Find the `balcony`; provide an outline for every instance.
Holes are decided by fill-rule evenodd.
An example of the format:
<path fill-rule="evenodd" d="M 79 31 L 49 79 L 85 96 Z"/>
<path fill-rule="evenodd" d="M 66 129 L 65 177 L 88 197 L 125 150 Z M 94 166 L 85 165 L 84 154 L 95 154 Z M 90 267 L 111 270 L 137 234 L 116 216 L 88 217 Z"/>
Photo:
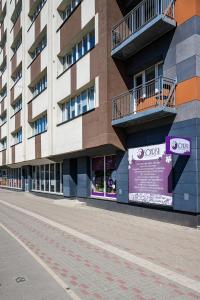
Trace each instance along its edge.
<path fill-rule="evenodd" d="M 175 103 L 175 93 L 176 83 L 174 80 L 162 77 L 160 77 L 150 81 L 143 85 L 137 87 L 133 89 L 126 93 L 120 95 L 114 98 L 112 102 L 112 125 L 119 127 L 127 127 L 133 124 L 146 122 L 151 120 L 168 116 L 172 116 L 176 114 Z"/>
<path fill-rule="evenodd" d="M 111 56 L 124 60 L 128 58 L 132 55 L 139 51 L 152 42 L 176 27 L 176 22 L 174 18 L 175 14 L 174 12 L 175 0 L 144 0 L 138 5 L 127 15 L 117 24 L 113 27 L 112 32 L 112 49 Z"/>

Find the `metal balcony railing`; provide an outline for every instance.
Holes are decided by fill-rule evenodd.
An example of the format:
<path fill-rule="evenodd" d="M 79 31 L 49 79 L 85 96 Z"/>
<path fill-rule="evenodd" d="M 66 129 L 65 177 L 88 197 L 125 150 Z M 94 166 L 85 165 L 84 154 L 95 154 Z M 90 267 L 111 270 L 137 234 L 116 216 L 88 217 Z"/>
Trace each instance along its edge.
<path fill-rule="evenodd" d="M 125 93 L 113 98 L 112 107 L 112 120 L 115 120 L 150 109 L 157 108 L 164 108 L 168 107 L 171 108 L 175 108 L 175 90 L 176 84 L 175 80 L 170 79 L 162 77 L 157 78 L 152 80 L 143 85 L 137 87 Z"/>
<path fill-rule="evenodd" d="M 129 37 L 138 31 L 152 20 L 159 15 L 163 15 L 163 17 L 167 16 L 168 17 L 174 19 L 174 6 L 175 0 L 144 0 L 131 11 L 117 24 L 113 27 L 112 32 L 112 49 L 116 48 L 119 45 Z"/>

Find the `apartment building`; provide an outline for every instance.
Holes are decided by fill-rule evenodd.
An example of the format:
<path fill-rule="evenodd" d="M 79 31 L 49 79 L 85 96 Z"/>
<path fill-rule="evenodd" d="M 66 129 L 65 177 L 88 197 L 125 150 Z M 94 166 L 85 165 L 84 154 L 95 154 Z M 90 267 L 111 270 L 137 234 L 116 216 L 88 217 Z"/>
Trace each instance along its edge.
<path fill-rule="evenodd" d="M 108 0 L 17 0 L 1 0 L 0 7 L 1 38 L 0 69 L 0 186 L 28 191 L 59 194 L 69 198 L 76 197 L 86 197 L 111 200 L 134 205 L 136 214 L 167 219 L 186 224 L 197 225 L 200 211 L 199 184 L 199 138 L 200 62 L 199 57 L 200 29 L 200 5 L 198 0 Z M 166 138 L 171 137 L 190 139 L 192 147 L 190 155 L 184 156 L 166 153 Z"/>

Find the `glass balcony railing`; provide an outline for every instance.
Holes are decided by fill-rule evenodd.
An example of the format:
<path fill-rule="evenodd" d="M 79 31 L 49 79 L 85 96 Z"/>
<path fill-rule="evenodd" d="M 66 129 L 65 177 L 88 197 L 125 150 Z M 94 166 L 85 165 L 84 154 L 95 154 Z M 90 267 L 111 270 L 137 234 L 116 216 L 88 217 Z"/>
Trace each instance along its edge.
<path fill-rule="evenodd" d="M 113 121 L 121 119 L 133 115 L 136 117 L 142 112 L 153 109 L 153 113 L 158 109 L 160 110 L 166 108 L 175 108 L 175 89 L 176 83 L 174 80 L 162 77 L 157 78 L 152 80 L 129 91 L 114 98 L 112 102 L 112 119 Z"/>

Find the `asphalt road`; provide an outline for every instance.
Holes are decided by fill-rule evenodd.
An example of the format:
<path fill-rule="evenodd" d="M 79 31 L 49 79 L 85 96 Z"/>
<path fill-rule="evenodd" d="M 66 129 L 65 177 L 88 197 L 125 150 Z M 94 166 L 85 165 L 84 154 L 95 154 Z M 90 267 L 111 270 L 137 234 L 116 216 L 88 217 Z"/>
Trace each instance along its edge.
<path fill-rule="evenodd" d="M 194 229 L 177 226 L 103 210 L 71 202 L 65 205 L 63 201 L 41 198 L 28 194 L 0 190 L 0 300 L 7 300 L 72 299 L 134 299 L 145 300 L 162 299 L 200 299 L 200 231 Z"/>

